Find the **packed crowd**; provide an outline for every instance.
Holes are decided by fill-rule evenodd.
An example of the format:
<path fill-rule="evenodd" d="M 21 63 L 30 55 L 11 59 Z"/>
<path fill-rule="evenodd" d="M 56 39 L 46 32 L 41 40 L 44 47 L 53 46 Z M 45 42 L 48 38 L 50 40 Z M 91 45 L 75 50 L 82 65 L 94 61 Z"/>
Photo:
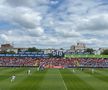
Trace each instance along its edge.
<path fill-rule="evenodd" d="M 40 58 L 24 57 L 0 57 L 0 66 L 40 66 L 42 63 L 45 67 L 50 68 L 53 66 L 63 66 L 64 68 L 79 67 L 108 67 L 108 59 L 104 58 Z"/>

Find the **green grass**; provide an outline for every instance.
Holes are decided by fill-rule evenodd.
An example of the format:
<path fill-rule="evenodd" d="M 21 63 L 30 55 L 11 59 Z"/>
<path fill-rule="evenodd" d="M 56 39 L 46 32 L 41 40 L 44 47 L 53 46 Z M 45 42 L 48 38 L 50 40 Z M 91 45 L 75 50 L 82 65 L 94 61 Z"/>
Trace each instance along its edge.
<path fill-rule="evenodd" d="M 79 55 L 77 54 L 75 55 L 70 54 L 68 55 L 63 56 L 66 58 L 108 58 L 108 55 Z"/>
<path fill-rule="evenodd" d="M 95 69 L 95 72 L 93 73 L 92 74 L 91 69 L 85 69 L 82 71 L 79 69 L 75 69 L 75 72 L 73 72 L 73 69 L 48 69 L 44 71 L 37 71 L 37 69 L 35 68 L 0 68 L 0 90 L 108 90 L 108 69 Z M 16 78 L 14 82 L 10 82 L 12 74 L 13 76 L 15 73 L 16 77 Z M 27 70 L 30 69 L 31 69 L 31 75 L 27 75 Z"/>

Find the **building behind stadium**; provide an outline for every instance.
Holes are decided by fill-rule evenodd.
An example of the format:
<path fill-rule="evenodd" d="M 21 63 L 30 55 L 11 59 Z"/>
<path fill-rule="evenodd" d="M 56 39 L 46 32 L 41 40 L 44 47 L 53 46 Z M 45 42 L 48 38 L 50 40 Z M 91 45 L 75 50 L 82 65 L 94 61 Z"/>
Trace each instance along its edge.
<path fill-rule="evenodd" d="M 76 53 L 74 54 L 81 53 L 82 53 L 88 48 L 85 43 L 78 42 L 76 45 L 72 45 L 71 44 L 70 49 L 65 50 L 67 49 L 56 49 L 52 48 L 42 49 L 40 50 L 44 52 L 44 54 L 49 54 L 55 51 L 64 52 L 74 53 L 72 54 Z M 20 52 L 18 51 L 24 52 L 28 50 L 28 48 L 18 47 L 13 47 L 15 46 L 9 43 L 4 43 L 6 44 L 1 44 L 0 51 L 0 53 L 4 52 L 8 52 L 12 51 L 16 53 Z M 107 48 L 98 48 L 100 49 L 96 49 L 94 52 L 95 54 L 99 54 L 104 50 Z"/>

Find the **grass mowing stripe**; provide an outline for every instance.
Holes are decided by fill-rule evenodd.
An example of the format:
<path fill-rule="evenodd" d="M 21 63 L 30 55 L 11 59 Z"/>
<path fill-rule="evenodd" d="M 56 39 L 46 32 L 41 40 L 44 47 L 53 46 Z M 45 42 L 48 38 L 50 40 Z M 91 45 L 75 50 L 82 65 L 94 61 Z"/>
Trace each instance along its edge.
<path fill-rule="evenodd" d="M 25 77 L 23 80 L 13 87 L 12 86 L 11 90 L 26 90 L 24 89 L 29 90 L 37 90 L 39 82 L 41 82 L 41 81 L 44 76 L 46 71 L 45 72 L 44 70 L 42 75 L 42 72 L 41 72 L 34 70 L 30 76 L 28 75 L 23 75 L 23 77 Z M 36 77 L 35 75 L 36 73 Z M 37 74 L 38 74 L 38 75 L 37 76 Z"/>
<path fill-rule="evenodd" d="M 0 90 L 9 90 L 11 86 L 15 85 L 16 83 L 17 82 L 11 83 L 10 80 L 11 80 L 10 75 L 7 74 L 7 78 L 6 76 L 5 79 L 1 82 L 0 83 Z M 17 77 L 17 74 L 24 72 L 24 69 L 20 68 L 21 69 L 15 69 L 16 74 Z M 14 70 L 12 67 L 11 69 L 9 68 L 11 72 Z M 18 71 L 18 72 L 17 73 L 17 71 Z M 16 77 L 16 79 L 17 79 L 17 78 Z"/>
<path fill-rule="evenodd" d="M 73 72 L 72 68 L 71 70 L 70 68 L 69 70 L 83 81 L 87 84 L 92 87 L 92 88 L 94 88 L 90 90 L 94 90 L 93 89 L 95 90 L 97 89 L 93 87 L 92 84 L 93 81 L 90 81 L 94 79 L 92 79 L 87 75 L 84 73 L 83 73 L 77 69 L 76 68 L 74 73 Z"/>
<path fill-rule="evenodd" d="M 2 67 L 0 67 L 0 74 L 2 70 L 3 71 L 4 71 L 8 69 L 10 69 L 5 67 L 6 68 Z"/>
<path fill-rule="evenodd" d="M 63 82 L 62 77 L 61 78 L 60 73 L 58 69 L 49 69 L 46 74 L 44 80 L 43 80 L 41 84 L 40 82 L 40 88 L 37 90 L 66 90 L 66 89 Z"/>
<path fill-rule="evenodd" d="M 93 74 L 88 70 L 87 69 L 83 71 L 78 71 L 77 69 L 77 73 L 80 73 L 76 75 L 78 76 L 83 80 L 90 85 L 96 90 L 107 90 L 108 88 L 108 87 L 107 83 L 94 76 L 94 74 Z M 103 76 L 102 75 L 102 77 L 103 77 Z"/>
<path fill-rule="evenodd" d="M 104 72 L 105 71 L 100 72 L 99 70 L 96 70 L 94 74 L 93 73 L 94 77 L 95 77 L 107 83 L 108 83 L 108 73 Z"/>
<path fill-rule="evenodd" d="M 74 74 L 72 69 L 50 69 L 43 71 L 36 71 L 36 68 L 31 68 L 31 72 L 32 73 L 29 77 L 27 74 L 28 69 L 30 69 L 30 68 L 6 68 L 4 69 L 5 70 L 1 69 L 0 76 L 1 79 L 0 84 L 0 90 L 108 90 L 108 74 L 108 69 L 97 69 L 96 68 L 95 73 L 92 73 L 91 69 L 84 69 L 84 71 L 83 71 L 76 69 L 75 70 Z M 15 72 L 16 78 L 16 79 L 14 83 L 10 83 L 10 79 L 12 78 L 7 78 L 14 74 Z M 3 81 L 2 79 L 3 77 Z"/>
<path fill-rule="evenodd" d="M 14 70 L 9 68 L 8 72 L 3 72 L 3 74 L 2 75 L 0 75 L 0 77 L 3 77 L 2 79 L 0 79 L 0 83 L 1 83 L 1 80 L 4 80 L 7 79 L 12 76 L 11 75 L 13 75 L 13 72 L 14 72 L 14 74 L 17 74 L 25 70 L 23 69 Z M 3 78 L 5 78 L 5 79 L 3 79 Z M 8 77 L 6 78 L 6 77 Z"/>
<path fill-rule="evenodd" d="M 65 90 L 68 90 L 63 78 L 60 71 L 59 72 L 61 77 L 65 88 Z"/>
<path fill-rule="evenodd" d="M 9 68 L 1 72 L 0 77 L 0 84 L 1 82 L 2 81 L 9 78 L 10 76 L 11 78 L 11 75 L 15 74 L 16 70 L 17 72 L 18 70 L 11 68 Z M 18 71 L 21 72 L 21 70 Z"/>
<path fill-rule="evenodd" d="M 25 69 L 27 70 L 23 73 L 18 74 L 18 78 L 21 80 L 16 80 L 17 84 L 16 84 L 10 88 L 12 89 L 10 90 L 19 89 L 16 87 L 19 87 L 24 84 L 22 83 L 28 76 L 28 74 L 26 73 L 28 69 Z M 32 72 L 33 74 L 33 69 Z"/>
<path fill-rule="evenodd" d="M 99 70 L 95 70 L 95 73 L 92 74 L 91 71 L 87 70 L 89 71 L 84 71 L 87 73 L 94 76 L 96 78 L 104 82 L 108 83 L 108 76 L 104 75 L 103 73 L 99 73 Z"/>
<path fill-rule="evenodd" d="M 0 71 L 0 75 L 3 75 L 5 73 L 10 72 L 11 69 L 9 68 L 5 68 Z"/>
<path fill-rule="evenodd" d="M 93 90 L 93 88 L 85 82 L 79 78 L 79 77 L 74 74 L 69 70 L 67 69 L 63 69 L 65 70 L 60 70 L 62 76 L 64 80 L 64 82 L 65 82 L 68 89 L 69 90 Z M 67 75 L 66 76 L 66 74 L 67 74 Z"/>
<path fill-rule="evenodd" d="M 33 75 L 34 77 L 33 78 L 34 82 L 31 87 L 32 87 L 32 90 L 38 90 L 40 85 L 41 85 L 41 83 L 43 80 L 47 72 L 47 70 L 43 71 L 39 71 L 34 73 Z"/>
<path fill-rule="evenodd" d="M 100 73 L 106 76 L 108 76 L 108 69 L 96 69 L 96 72 Z"/>

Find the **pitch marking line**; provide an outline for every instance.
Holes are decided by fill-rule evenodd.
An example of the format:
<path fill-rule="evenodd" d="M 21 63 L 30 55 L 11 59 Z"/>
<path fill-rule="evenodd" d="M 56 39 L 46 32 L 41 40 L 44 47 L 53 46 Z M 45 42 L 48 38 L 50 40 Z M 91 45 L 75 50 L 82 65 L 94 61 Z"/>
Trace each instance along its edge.
<path fill-rule="evenodd" d="M 62 79 L 64 87 L 65 87 L 65 90 L 68 90 L 66 85 L 64 81 L 60 72 L 61 71 L 59 71 L 61 79 Z"/>

